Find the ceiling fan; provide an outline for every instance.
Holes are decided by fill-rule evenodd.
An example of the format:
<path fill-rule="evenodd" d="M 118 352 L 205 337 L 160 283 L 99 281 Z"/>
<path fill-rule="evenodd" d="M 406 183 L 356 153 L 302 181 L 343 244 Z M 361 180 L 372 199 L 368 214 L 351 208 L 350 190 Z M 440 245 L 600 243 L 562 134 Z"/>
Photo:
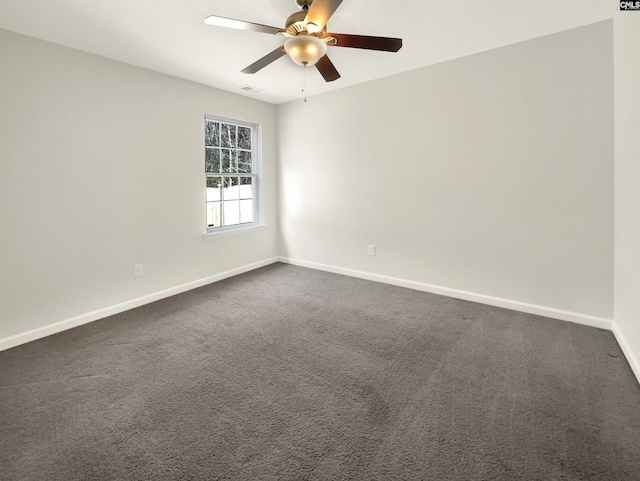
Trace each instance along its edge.
<path fill-rule="evenodd" d="M 301 10 L 288 17 L 284 29 L 238 20 L 216 16 L 210 16 L 205 19 L 206 24 L 211 25 L 265 33 L 279 35 L 288 38 L 283 45 L 242 70 L 243 73 L 252 74 L 260 70 L 286 54 L 296 63 L 305 67 L 315 65 L 320 73 L 327 82 L 337 80 L 340 75 L 331 61 L 326 54 L 327 46 L 345 47 L 372 50 L 396 52 L 402 47 L 402 39 L 396 38 L 330 33 L 326 33 L 327 22 L 343 0 L 295 0 Z"/>

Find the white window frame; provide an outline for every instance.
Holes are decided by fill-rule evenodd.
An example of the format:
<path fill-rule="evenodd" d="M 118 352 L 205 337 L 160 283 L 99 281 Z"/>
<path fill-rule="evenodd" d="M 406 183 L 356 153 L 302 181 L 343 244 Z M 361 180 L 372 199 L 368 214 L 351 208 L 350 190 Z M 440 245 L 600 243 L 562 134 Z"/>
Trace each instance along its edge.
<path fill-rule="evenodd" d="M 204 179 L 205 191 L 205 240 L 217 237 L 223 237 L 228 235 L 232 235 L 264 227 L 262 220 L 262 211 L 261 178 L 262 170 L 260 124 L 234 119 L 206 114 L 204 119 L 202 137 L 204 144 L 204 156 L 203 160 L 205 175 Z M 207 148 L 206 143 L 205 126 L 207 121 L 211 121 L 236 125 L 250 128 L 252 133 L 251 141 L 252 173 L 236 173 L 224 174 L 206 172 L 206 156 Z M 238 177 L 252 177 L 252 184 L 253 218 L 252 222 L 218 227 L 208 227 L 208 204 L 206 194 L 207 177 L 221 177 L 219 176 Z"/>

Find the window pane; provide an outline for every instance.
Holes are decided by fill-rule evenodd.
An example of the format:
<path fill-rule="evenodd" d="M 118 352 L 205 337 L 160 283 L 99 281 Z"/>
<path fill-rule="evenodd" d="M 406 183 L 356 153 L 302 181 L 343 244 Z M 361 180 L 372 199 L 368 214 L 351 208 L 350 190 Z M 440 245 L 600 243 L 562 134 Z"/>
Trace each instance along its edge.
<path fill-rule="evenodd" d="M 237 131 L 238 139 L 238 149 L 244 149 L 251 150 L 251 129 L 247 127 L 238 126 L 238 133 Z"/>
<path fill-rule="evenodd" d="M 236 126 L 232 124 L 221 124 L 222 138 L 221 137 L 222 143 L 222 147 L 232 148 L 236 149 Z"/>
<path fill-rule="evenodd" d="M 223 193 L 223 200 L 235 200 L 239 199 L 239 185 L 237 177 L 226 177 L 224 184 L 225 185 Z"/>
<path fill-rule="evenodd" d="M 221 183 L 221 177 L 207 177 L 207 187 L 206 192 L 207 198 L 207 202 L 218 201 L 222 199 L 220 199 Z"/>
<path fill-rule="evenodd" d="M 250 200 L 240 200 L 240 223 L 248 223 L 253 221 L 253 201 L 249 199 Z"/>
<path fill-rule="evenodd" d="M 233 184 L 233 178 L 225 176 L 221 176 L 219 179 L 220 179 L 220 185 L 225 189 Z"/>
<path fill-rule="evenodd" d="M 232 201 L 227 201 L 223 202 L 223 208 L 224 226 L 234 225 L 239 223 L 239 201 L 236 200 Z"/>
<path fill-rule="evenodd" d="M 238 151 L 238 156 L 237 160 L 238 166 L 238 172 L 243 173 L 251 173 L 252 171 L 251 152 Z"/>
<path fill-rule="evenodd" d="M 250 199 L 253 197 L 252 192 L 252 183 L 253 179 L 250 177 L 240 177 L 240 188 L 239 197 L 242 199 Z"/>
<path fill-rule="evenodd" d="M 221 219 L 220 210 L 221 202 L 207 202 L 207 227 L 221 227 Z"/>
<path fill-rule="evenodd" d="M 220 124 L 217 122 L 207 120 L 205 123 L 205 146 L 219 146 L 220 136 Z"/>
<path fill-rule="evenodd" d="M 222 165 L 222 173 L 233 172 L 237 172 L 236 155 L 236 151 L 229 149 L 222 149 L 221 153 Z"/>
<path fill-rule="evenodd" d="M 211 173 L 220 173 L 220 161 L 221 153 L 220 149 L 216 148 L 206 148 L 205 151 L 205 162 L 206 172 Z"/>

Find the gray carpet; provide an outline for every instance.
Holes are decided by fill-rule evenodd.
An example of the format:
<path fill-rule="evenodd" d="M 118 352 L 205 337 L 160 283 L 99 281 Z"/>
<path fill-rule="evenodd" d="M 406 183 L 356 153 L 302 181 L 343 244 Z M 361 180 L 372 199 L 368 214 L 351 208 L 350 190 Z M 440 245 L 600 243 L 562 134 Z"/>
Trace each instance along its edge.
<path fill-rule="evenodd" d="M 640 389 L 611 332 L 318 271 L 277 264 L 46 338 L 0 353 L 0 476 L 1 480 L 514 480 L 640 480 Z"/>

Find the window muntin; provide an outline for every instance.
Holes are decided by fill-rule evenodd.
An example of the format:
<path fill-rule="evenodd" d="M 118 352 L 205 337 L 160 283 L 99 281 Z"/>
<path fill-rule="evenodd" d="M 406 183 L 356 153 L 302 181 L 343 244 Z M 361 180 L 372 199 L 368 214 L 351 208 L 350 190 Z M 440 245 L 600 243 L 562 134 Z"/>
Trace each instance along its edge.
<path fill-rule="evenodd" d="M 259 212 L 258 199 L 259 166 L 257 125 L 207 116 L 205 120 L 205 164 L 206 182 L 207 228 L 208 233 L 248 226 L 257 224 Z"/>

